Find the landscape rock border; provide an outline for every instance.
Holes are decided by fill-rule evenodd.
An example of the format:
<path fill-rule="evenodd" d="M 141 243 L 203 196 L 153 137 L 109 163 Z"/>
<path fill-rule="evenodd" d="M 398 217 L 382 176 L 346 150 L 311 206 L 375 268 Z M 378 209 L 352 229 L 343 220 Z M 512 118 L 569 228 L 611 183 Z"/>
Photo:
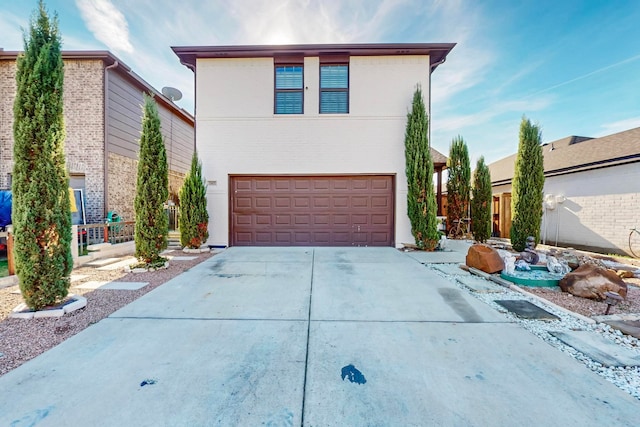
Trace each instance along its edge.
<path fill-rule="evenodd" d="M 16 308 L 13 309 L 9 316 L 12 318 L 27 319 L 53 317 L 60 317 L 77 310 L 86 307 L 87 303 L 87 299 L 83 296 L 71 294 L 66 297 L 64 301 L 55 306 L 36 311 L 32 310 L 24 303 L 19 304 Z"/>
<path fill-rule="evenodd" d="M 203 247 L 195 249 L 193 248 L 186 248 L 186 247 L 182 249 L 183 252 L 189 254 L 197 254 L 202 253 L 209 252 L 212 250 L 208 247 Z"/>

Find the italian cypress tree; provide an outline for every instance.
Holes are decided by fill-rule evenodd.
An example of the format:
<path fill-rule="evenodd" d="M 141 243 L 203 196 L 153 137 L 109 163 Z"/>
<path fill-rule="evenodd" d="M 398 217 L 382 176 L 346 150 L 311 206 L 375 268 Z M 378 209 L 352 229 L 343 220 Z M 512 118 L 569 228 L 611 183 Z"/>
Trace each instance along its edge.
<path fill-rule="evenodd" d="M 144 100 L 138 169 L 136 195 L 134 203 L 136 216 L 135 227 L 135 255 L 141 263 L 151 266 L 163 264 L 166 260 L 160 256 L 160 252 L 167 247 L 168 219 L 163 207 L 168 197 L 168 170 L 166 154 L 156 102 L 149 96 L 145 95 Z"/>
<path fill-rule="evenodd" d="M 428 137 L 428 120 L 420 86 L 419 85 L 414 93 L 411 112 L 407 116 L 405 139 L 406 172 L 408 188 L 407 198 L 408 210 L 408 215 L 411 223 L 412 233 L 419 248 L 432 251 L 437 245 L 439 238 L 437 227 L 435 195 L 433 185 L 433 163 L 431 158 Z"/>
<path fill-rule="evenodd" d="M 209 218 L 207 209 L 206 188 L 205 180 L 202 177 L 202 167 L 195 150 L 192 157 L 191 167 L 189 172 L 180 191 L 179 222 L 179 226 L 182 246 L 197 249 L 208 239 L 208 222 Z"/>
<path fill-rule="evenodd" d="M 469 156 L 467 146 L 462 137 L 458 136 L 452 140 L 448 162 L 447 197 L 447 224 L 453 231 L 452 237 L 460 237 L 461 233 L 459 228 L 453 229 L 454 225 L 463 219 L 468 217 L 471 188 L 471 173 Z"/>
<path fill-rule="evenodd" d="M 50 19 L 41 0 L 32 16 L 29 29 L 24 36 L 24 54 L 18 57 L 16 74 L 17 90 L 14 106 L 14 122 L 13 210 L 12 214 L 15 239 L 15 262 L 21 292 L 26 304 L 32 309 L 37 310 L 60 301 L 68 294 L 69 276 L 73 266 L 70 244 L 71 240 L 70 199 L 64 152 L 65 129 L 63 114 L 63 92 L 64 72 L 57 15 Z"/>
<path fill-rule="evenodd" d="M 474 179 L 472 191 L 473 197 L 471 201 L 471 230 L 475 239 L 480 242 L 485 242 L 491 235 L 491 209 L 492 193 L 490 172 L 488 167 L 485 163 L 483 155 L 477 162 L 476 168 L 474 174 Z"/>
<path fill-rule="evenodd" d="M 544 178 L 544 168 L 541 144 L 541 132 L 539 126 L 533 124 L 523 116 L 520 128 L 519 139 L 519 144 L 512 187 L 511 208 L 512 212 L 511 239 L 512 247 L 517 251 L 524 250 L 527 236 L 533 236 L 538 243 L 540 236 L 540 228 L 543 214 L 542 209 Z"/>

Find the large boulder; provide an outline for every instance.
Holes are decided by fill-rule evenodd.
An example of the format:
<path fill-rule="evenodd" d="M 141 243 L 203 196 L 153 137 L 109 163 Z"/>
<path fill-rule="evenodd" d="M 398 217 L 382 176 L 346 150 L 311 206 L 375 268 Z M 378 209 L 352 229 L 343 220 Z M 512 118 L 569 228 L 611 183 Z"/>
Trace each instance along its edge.
<path fill-rule="evenodd" d="M 466 265 L 491 274 L 502 271 L 504 268 L 504 263 L 498 251 L 488 246 L 480 244 L 475 244 L 470 247 L 466 256 Z"/>
<path fill-rule="evenodd" d="M 608 291 L 616 292 L 626 299 L 627 287 L 626 283 L 612 271 L 590 264 L 583 264 L 572 272 L 567 274 L 560 280 L 559 285 L 562 290 L 576 296 L 603 301 L 606 298 L 604 294 Z"/>

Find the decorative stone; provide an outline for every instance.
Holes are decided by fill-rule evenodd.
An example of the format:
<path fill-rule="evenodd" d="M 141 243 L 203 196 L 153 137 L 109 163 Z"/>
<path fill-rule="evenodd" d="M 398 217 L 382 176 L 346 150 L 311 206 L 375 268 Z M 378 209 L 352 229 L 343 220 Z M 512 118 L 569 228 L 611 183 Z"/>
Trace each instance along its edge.
<path fill-rule="evenodd" d="M 570 273 L 571 269 L 565 260 L 560 261 L 553 256 L 547 256 L 547 268 L 549 272 L 560 274 L 565 274 Z"/>
<path fill-rule="evenodd" d="M 625 270 L 617 270 L 616 273 L 620 278 L 633 278 L 635 277 L 634 272 Z"/>
<path fill-rule="evenodd" d="M 560 280 L 559 285 L 563 292 L 567 292 L 575 296 L 602 301 L 605 299 L 605 292 L 609 291 L 618 293 L 624 298 L 626 298 L 627 292 L 627 285 L 612 271 L 603 268 L 588 264 L 584 264 L 572 272 L 567 274 Z"/>
<path fill-rule="evenodd" d="M 466 265 L 491 274 L 502 271 L 504 267 L 504 263 L 498 252 L 494 249 L 488 246 L 480 244 L 474 244 L 469 249 L 466 258 Z"/>

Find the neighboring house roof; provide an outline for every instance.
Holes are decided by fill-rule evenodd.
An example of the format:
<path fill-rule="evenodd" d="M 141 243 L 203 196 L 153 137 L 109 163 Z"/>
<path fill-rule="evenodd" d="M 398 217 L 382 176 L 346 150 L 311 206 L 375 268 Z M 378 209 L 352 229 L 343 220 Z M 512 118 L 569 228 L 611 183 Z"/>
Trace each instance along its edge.
<path fill-rule="evenodd" d="M 444 155 L 432 147 L 430 147 L 430 151 L 431 157 L 435 167 L 440 167 L 445 170 L 447 162 L 448 158 Z"/>
<path fill-rule="evenodd" d="M 373 56 L 412 55 L 430 55 L 431 71 L 444 62 L 448 53 L 452 50 L 456 43 L 397 43 L 395 44 L 324 44 L 302 45 L 249 45 L 227 46 L 190 46 L 172 47 L 172 49 L 180 59 L 181 63 L 191 69 L 195 70 L 197 58 L 242 58 L 273 57 L 283 55 L 318 56 L 326 55 Z"/>
<path fill-rule="evenodd" d="M 598 138 L 572 136 L 548 143 L 542 145 L 545 177 L 565 174 L 635 162 L 640 162 L 640 127 Z M 513 154 L 489 165 L 493 186 L 511 183 L 514 173 L 517 154 Z"/>
<path fill-rule="evenodd" d="M 194 118 L 190 113 L 176 105 L 168 98 L 158 91 L 134 72 L 131 68 L 124 63 L 109 51 L 62 51 L 63 60 L 103 60 L 105 67 L 110 67 L 119 73 L 141 91 L 149 93 L 154 95 L 155 100 L 184 120 L 192 124 L 194 123 Z M 5 51 L 0 48 L 0 60 L 14 60 L 23 52 L 15 51 Z"/>

